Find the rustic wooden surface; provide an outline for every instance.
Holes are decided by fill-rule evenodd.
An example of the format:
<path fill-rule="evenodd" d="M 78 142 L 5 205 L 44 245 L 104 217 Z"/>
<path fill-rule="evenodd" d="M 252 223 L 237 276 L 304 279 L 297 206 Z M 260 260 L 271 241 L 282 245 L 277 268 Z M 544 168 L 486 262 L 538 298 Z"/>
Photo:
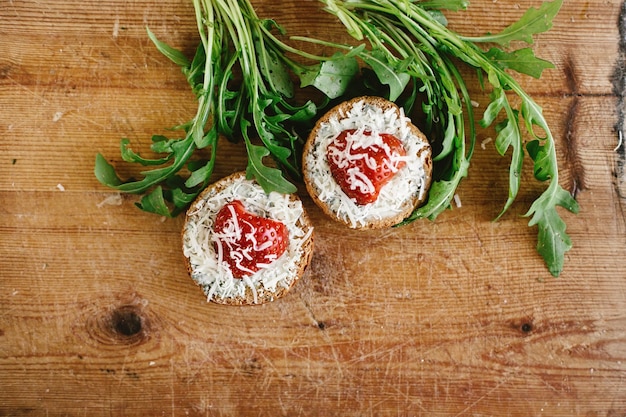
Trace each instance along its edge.
<path fill-rule="evenodd" d="M 178 69 L 161 56 L 146 38 L 146 24 L 162 39 L 191 53 L 197 42 L 191 2 L 183 0 L 36 1 L 0 0 L 0 416 L 463 416 L 626 416 L 626 253 L 624 145 L 617 150 L 623 88 L 614 82 L 616 65 L 625 61 L 619 50 L 620 0 L 566 0 L 551 32 L 540 36 L 534 46 L 537 54 L 556 63 L 539 81 L 519 76 L 519 80 L 543 107 L 557 139 L 563 186 L 577 191 L 580 215 L 563 214 L 574 243 L 560 278 L 552 279 L 535 250 L 536 230 L 527 227 L 523 215 L 542 187 L 531 180 L 528 163 L 519 200 L 499 222 L 491 222 L 506 198 L 508 164 L 489 145 L 477 148 L 469 176 L 458 191 L 462 205 L 436 219 L 389 231 L 351 232 L 330 223 L 304 194 L 305 203 L 316 225 L 316 253 L 306 276 L 284 300 L 256 308 L 231 308 L 207 304 L 184 270 L 179 237 L 182 219 L 166 220 L 136 210 L 133 198 L 100 186 L 92 174 L 95 152 L 102 152 L 125 172 L 127 165 L 119 162 L 119 138 L 129 136 L 135 149 L 146 149 L 150 136 L 189 119 L 196 105 Z M 311 0 L 254 1 L 261 16 L 277 18 L 292 33 L 341 37 L 341 28 Z M 466 34 L 498 30 L 539 1 L 474 0 L 468 12 L 449 15 L 453 28 Z M 223 144 L 215 178 L 245 167 L 245 157 L 239 145 Z M 487 99 L 472 85 L 476 99 L 483 107 Z M 480 142 L 494 135 L 491 130 L 480 131 Z"/>

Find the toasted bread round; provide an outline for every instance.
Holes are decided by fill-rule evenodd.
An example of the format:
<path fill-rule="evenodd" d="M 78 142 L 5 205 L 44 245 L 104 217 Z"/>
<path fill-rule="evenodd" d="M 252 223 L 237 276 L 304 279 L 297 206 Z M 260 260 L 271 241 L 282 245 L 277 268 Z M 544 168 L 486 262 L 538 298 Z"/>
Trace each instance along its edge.
<path fill-rule="evenodd" d="M 310 261 L 313 250 L 313 227 L 297 195 L 286 195 L 274 192 L 267 195 L 256 181 L 246 179 L 245 172 L 238 172 L 222 179 L 209 186 L 200 194 L 187 211 L 182 234 L 183 251 L 190 276 L 201 288 L 209 301 L 221 304 L 234 305 L 249 305 L 266 303 L 283 297 L 303 274 Z M 226 261 L 220 259 L 212 241 L 214 219 L 225 204 L 236 199 L 242 201 L 246 210 L 258 216 L 280 221 L 287 227 L 290 242 L 285 252 L 268 266 L 247 277 L 235 277 Z"/>
<path fill-rule="evenodd" d="M 363 96 L 342 103 L 331 109 L 317 121 L 306 142 L 303 152 L 303 175 L 307 190 L 317 205 L 329 216 L 333 219 L 355 229 L 369 229 L 389 227 L 399 223 L 410 215 L 412 211 L 426 200 L 432 177 L 432 150 L 426 137 L 404 114 L 403 110 L 393 103 L 381 97 Z M 369 132 L 384 133 L 394 135 L 402 143 L 407 155 L 406 163 L 381 190 L 377 199 L 372 203 L 361 205 L 346 195 L 332 175 L 326 155 L 328 147 L 343 130 L 362 129 Z"/>

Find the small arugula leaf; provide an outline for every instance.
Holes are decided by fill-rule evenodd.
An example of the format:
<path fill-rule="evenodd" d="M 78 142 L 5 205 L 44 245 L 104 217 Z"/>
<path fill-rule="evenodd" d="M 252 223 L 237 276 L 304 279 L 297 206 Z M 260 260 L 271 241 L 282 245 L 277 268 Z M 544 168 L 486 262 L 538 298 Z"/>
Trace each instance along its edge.
<path fill-rule="evenodd" d="M 495 125 L 495 130 L 497 134 L 495 142 L 495 147 L 498 153 L 503 157 L 511 146 L 516 147 L 520 143 L 521 133 L 517 116 L 517 111 L 511 109 L 512 117 L 508 117 Z"/>
<path fill-rule="evenodd" d="M 483 118 L 479 122 L 480 126 L 484 128 L 489 127 L 496 119 L 503 108 L 506 98 L 503 94 L 495 94 L 495 89 L 493 94 L 492 93 L 490 102 L 483 113 Z"/>
<path fill-rule="evenodd" d="M 166 153 L 168 154 L 173 152 L 172 145 L 177 139 L 170 139 L 162 135 L 152 135 L 152 143 L 150 147 L 151 150 L 156 153 Z"/>
<path fill-rule="evenodd" d="M 216 110 L 214 117 L 216 117 L 216 129 L 223 134 L 230 138 L 233 136 L 236 127 L 243 116 L 245 109 L 245 104 L 243 100 L 245 96 L 245 86 L 241 84 L 237 90 L 230 90 L 229 85 L 234 76 L 233 69 L 239 57 L 239 53 L 234 53 L 231 57 L 225 64 L 224 75 L 221 80 L 218 87 Z"/>
<path fill-rule="evenodd" d="M 177 216 L 181 212 L 185 210 L 194 200 L 198 196 L 199 192 L 194 192 L 188 193 L 179 188 L 174 188 L 176 189 L 171 190 L 171 199 L 173 204 L 175 208 L 171 212 L 172 217 Z"/>
<path fill-rule="evenodd" d="M 213 159 L 208 161 L 201 167 L 193 171 L 184 184 L 186 187 L 191 188 L 195 187 L 201 184 L 207 183 L 210 176 L 213 170 L 214 161 Z"/>
<path fill-rule="evenodd" d="M 336 57 L 313 66 L 304 67 L 299 74 L 300 82 L 301 87 L 313 86 L 322 92 L 331 99 L 337 98 L 343 95 L 350 84 L 350 82 L 359 71 L 358 63 L 354 57 L 348 57 L 340 58 Z"/>
<path fill-rule="evenodd" d="M 147 171 L 143 171 L 144 178 L 136 181 L 123 182 L 118 178 L 119 182 L 115 184 L 115 178 L 110 177 L 115 172 L 108 172 L 114 168 L 107 168 L 108 163 L 102 157 L 96 161 L 96 177 L 99 173 L 102 178 L 111 181 L 108 185 L 118 190 L 131 193 L 140 193 L 145 192 L 152 187 L 166 180 L 180 170 L 196 149 L 194 145 L 193 138 L 189 137 L 183 140 L 179 140 L 172 144 L 174 154 L 172 164 Z"/>
<path fill-rule="evenodd" d="M 484 54 L 503 69 L 510 69 L 533 77 L 537 79 L 541 77 L 543 70 L 554 68 L 554 65 L 550 62 L 536 57 L 532 48 L 524 48 L 509 52 L 504 51 L 498 48 L 493 47 Z"/>
<path fill-rule="evenodd" d="M 117 176 L 115 169 L 100 153 L 97 153 L 95 162 L 94 173 L 99 182 L 107 186 L 115 188 L 122 184 L 123 181 Z"/>
<path fill-rule="evenodd" d="M 195 141 L 197 149 L 203 149 L 216 143 L 218 136 L 216 125 L 213 125 L 205 134 L 201 136 L 201 140 Z"/>
<path fill-rule="evenodd" d="M 172 154 L 170 153 L 169 155 L 162 158 L 154 159 L 147 159 L 142 157 L 138 154 L 133 151 L 130 147 L 130 141 L 125 138 L 121 140 L 120 148 L 121 146 L 121 156 L 124 161 L 132 163 L 138 163 L 144 166 L 161 165 L 171 159 Z"/>
<path fill-rule="evenodd" d="M 170 209 L 166 203 L 164 196 L 164 191 L 162 187 L 158 186 L 153 190 L 149 193 L 144 195 L 139 202 L 135 203 L 137 207 L 145 211 L 157 214 L 162 216 L 171 217 Z"/>
<path fill-rule="evenodd" d="M 558 276 L 563 269 L 564 257 L 564 253 L 569 250 L 572 246 L 571 240 L 565 232 L 566 227 L 564 222 L 558 215 L 554 208 L 550 208 L 543 213 L 536 223 L 538 227 L 538 241 L 537 250 L 544 259 L 548 266 L 550 273 L 554 276 Z"/>
<path fill-rule="evenodd" d="M 285 28 L 276 21 L 275 19 L 266 18 L 264 19 L 259 19 L 259 22 L 261 26 L 262 27 L 269 30 L 274 29 L 278 30 L 278 31 L 281 35 L 285 35 L 287 33 Z"/>
<path fill-rule="evenodd" d="M 545 144 L 540 144 L 540 140 L 532 140 L 526 145 L 529 155 L 535 163 L 534 166 L 534 174 L 535 178 L 541 181 L 545 181 L 551 178 L 552 172 L 550 165 L 551 156 L 549 147 Z"/>
<path fill-rule="evenodd" d="M 265 143 L 265 146 L 271 154 L 282 162 L 286 162 L 291 155 L 291 150 L 286 147 L 270 141 L 270 142 Z"/>
<path fill-rule="evenodd" d="M 444 14 L 444 13 L 439 10 L 427 10 L 428 13 L 434 21 L 438 22 L 441 25 L 445 27 L 448 26 L 448 20 Z"/>
<path fill-rule="evenodd" d="M 191 63 L 187 66 L 183 67 L 182 71 L 186 78 L 197 98 L 201 93 L 202 81 L 204 73 L 206 58 L 206 54 L 203 43 L 201 41 L 197 48 Z"/>
<path fill-rule="evenodd" d="M 449 113 L 443 140 L 442 143 L 442 149 L 433 159 L 433 161 L 437 161 L 441 160 L 447 156 L 453 151 L 456 138 L 456 127 L 454 121 L 454 115 L 451 113 Z"/>
<path fill-rule="evenodd" d="M 387 61 L 385 54 L 380 51 L 375 51 L 370 54 L 362 54 L 361 57 L 371 68 L 376 74 L 381 83 L 386 84 L 389 88 L 389 101 L 396 101 L 408 84 L 411 78 L 410 75 L 405 72 L 398 72 L 396 68 Z"/>
<path fill-rule="evenodd" d="M 273 50 L 265 50 L 265 53 L 260 55 L 259 64 L 259 69 L 265 78 L 270 84 L 273 90 L 279 92 L 285 97 L 291 98 L 294 94 L 294 87 L 287 69 L 283 63 L 278 58 L 276 54 Z M 262 46 L 257 40 L 256 46 L 258 50 L 261 50 Z"/>
<path fill-rule="evenodd" d="M 270 155 L 269 150 L 265 147 L 252 144 L 246 140 L 246 146 L 249 158 L 248 165 L 246 169 L 246 177 L 250 179 L 254 178 L 265 191 L 267 193 L 274 191 L 287 194 L 294 193 L 298 189 L 283 177 L 282 173 L 279 169 L 268 167 L 263 164 L 263 158 Z"/>
<path fill-rule="evenodd" d="M 180 51 L 159 40 L 150 29 L 146 27 L 147 34 L 150 39 L 161 53 L 177 65 L 181 67 L 188 67 L 190 63 L 186 56 Z"/>
<path fill-rule="evenodd" d="M 469 161 L 463 158 L 458 169 L 454 173 L 453 177 L 449 179 L 443 179 L 435 181 L 431 184 L 428 195 L 428 199 L 425 204 L 413 211 L 411 215 L 401 223 L 401 225 L 410 223 L 415 220 L 426 218 L 433 221 L 437 216 L 450 207 L 451 203 L 453 199 L 459 184 L 462 179 L 467 176 L 469 165 Z"/>
<path fill-rule="evenodd" d="M 508 197 L 501 211 L 495 219 L 498 220 L 510 207 L 517 196 L 520 186 L 521 173 L 523 165 L 522 138 L 516 111 L 509 109 L 508 111 L 511 115 L 495 126 L 497 134 L 495 145 L 496 149 L 500 155 L 504 156 L 510 146 L 513 148 L 509 170 L 509 178 Z"/>
<path fill-rule="evenodd" d="M 294 109 L 294 113 L 291 115 L 289 120 L 293 122 L 305 122 L 313 119 L 317 113 L 317 107 L 315 103 L 309 100 L 302 106 L 298 108 Z"/>
<path fill-rule="evenodd" d="M 213 123 L 205 134 L 205 127 L 210 118 L 210 108 L 204 104 L 209 101 L 205 95 L 200 98 L 200 107 L 197 114 L 194 119 L 194 122 L 191 128 L 191 135 L 197 149 L 202 149 L 214 142 L 218 135 L 216 125 Z"/>
<path fill-rule="evenodd" d="M 471 42 L 485 42 L 496 43 L 507 47 L 511 41 L 523 41 L 529 44 L 533 44 L 533 35 L 547 31 L 552 27 L 552 20 L 557 14 L 562 4 L 563 0 L 555 0 L 551 2 L 545 2 L 537 9 L 532 7 L 528 9 L 522 17 L 514 23 L 507 27 L 497 34 L 489 34 L 479 37 L 462 37 L 462 39 Z"/>
<path fill-rule="evenodd" d="M 571 238 L 567 235 L 565 222 L 561 218 L 556 210 L 557 205 L 565 208 L 573 213 L 578 213 L 579 208 L 577 203 L 571 195 L 556 183 L 552 183 L 550 188 L 543 193 L 531 206 L 525 217 L 533 216 L 529 222 L 529 226 L 538 225 L 538 239 L 537 250 L 544 259 L 551 274 L 556 277 L 560 274 L 563 268 L 565 252 L 572 248 Z"/>
<path fill-rule="evenodd" d="M 517 122 L 510 119 L 510 118 L 506 118 L 494 127 L 497 133 L 495 143 L 495 148 L 501 156 L 504 156 L 511 145 L 516 146 L 519 142 L 521 135 Z"/>

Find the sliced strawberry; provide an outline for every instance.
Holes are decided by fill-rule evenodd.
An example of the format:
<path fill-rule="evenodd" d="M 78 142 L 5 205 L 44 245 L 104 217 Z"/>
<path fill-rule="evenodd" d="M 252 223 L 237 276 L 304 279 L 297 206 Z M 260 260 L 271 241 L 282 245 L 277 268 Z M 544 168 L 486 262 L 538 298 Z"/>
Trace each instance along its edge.
<path fill-rule="evenodd" d="M 355 130 L 346 130 L 336 137 L 328 147 L 326 156 L 330 166 L 331 173 L 346 195 L 354 200 L 358 205 L 364 205 L 376 201 L 382 187 L 390 181 L 397 171 L 403 167 L 406 163 L 403 158 L 407 155 L 401 142 L 395 136 L 385 133 L 380 134 L 383 144 L 377 143 L 368 144 L 363 136 L 371 136 L 371 132 L 366 131 L 359 133 Z"/>
<path fill-rule="evenodd" d="M 214 224 L 214 245 L 215 249 L 229 265 L 234 276 L 238 278 L 251 275 L 260 269 L 272 263 L 285 252 L 288 244 L 288 229 L 283 223 L 272 219 L 261 217 L 246 211 L 242 201 L 234 200 L 221 208 L 216 217 Z"/>

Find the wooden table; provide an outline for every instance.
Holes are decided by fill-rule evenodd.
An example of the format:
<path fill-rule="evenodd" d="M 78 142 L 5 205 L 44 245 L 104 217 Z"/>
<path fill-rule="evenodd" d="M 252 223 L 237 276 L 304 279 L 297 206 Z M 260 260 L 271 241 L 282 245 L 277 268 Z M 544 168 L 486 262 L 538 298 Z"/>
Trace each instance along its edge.
<path fill-rule="evenodd" d="M 192 4 L 187 0 L 135 1 L 3 0 L 0 5 L 0 413 L 4 416 L 518 416 L 626 416 L 626 200 L 624 144 L 617 148 L 625 104 L 615 68 L 626 63 L 619 46 L 619 0 L 566 0 L 550 32 L 540 35 L 533 47 L 538 55 L 556 64 L 539 79 L 516 77 L 542 107 L 557 139 L 562 186 L 576 192 L 581 214 L 562 213 L 574 243 L 560 278 L 552 278 L 535 250 L 536 232 L 522 216 L 544 186 L 533 181 L 528 162 L 519 199 L 500 221 L 492 222 L 506 199 L 508 160 L 499 156 L 489 142 L 494 130 L 481 130 L 469 176 L 458 190 L 461 204 L 432 221 L 421 221 L 403 228 L 372 232 L 349 231 L 330 222 L 304 193 L 300 193 L 316 226 L 316 253 L 305 276 L 285 299 L 256 308 L 231 308 L 208 303 L 184 270 L 180 239 L 182 218 L 164 219 L 135 209 L 136 196 L 122 195 L 99 184 L 92 173 L 97 151 L 116 163 L 122 175 L 131 171 L 119 158 L 119 139 L 129 137 L 135 150 L 147 149 L 150 136 L 191 118 L 197 104 L 178 69 L 158 53 L 146 36 L 145 25 L 167 42 L 191 54 L 198 42 Z M 260 16 L 276 18 L 291 34 L 328 36 L 346 40 L 341 27 L 312 0 L 254 1 Z M 475 34 L 501 29 L 539 1 L 475 0 L 467 12 L 449 13 L 450 25 L 460 33 Z M 241 145 L 222 143 L 214 178 L 245 168 L 246 158 Z M 472 84 L 475 99 L 484 109 L 488 96 Z"/>

